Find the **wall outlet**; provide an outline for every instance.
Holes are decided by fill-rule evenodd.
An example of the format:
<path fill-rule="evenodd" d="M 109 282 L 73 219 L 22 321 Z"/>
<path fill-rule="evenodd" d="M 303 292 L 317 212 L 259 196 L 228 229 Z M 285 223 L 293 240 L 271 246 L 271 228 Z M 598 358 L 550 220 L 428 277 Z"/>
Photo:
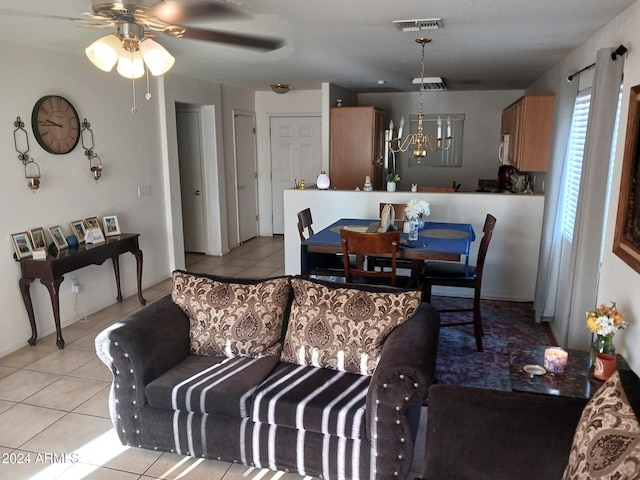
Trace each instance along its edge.
<path fill-rule="evenodd" d="M 79 287 L 79 282 L 78 278 L 73 278 L 72 281 L 72 292 L 78 295 L 80 286 Z"/>

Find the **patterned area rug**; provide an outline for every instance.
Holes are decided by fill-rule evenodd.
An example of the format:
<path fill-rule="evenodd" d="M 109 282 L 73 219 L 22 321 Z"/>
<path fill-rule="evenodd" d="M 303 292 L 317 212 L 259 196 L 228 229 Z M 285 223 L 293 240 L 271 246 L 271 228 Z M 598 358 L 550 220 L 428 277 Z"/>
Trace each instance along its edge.
<path fill-rule="evenodd" d="M 508 351 L 508 344 L 527 345 L 557 345 L 548 324 L 539 324 L 534 321 L 533 303 L 529 302 L 513 302 L 490 300 L 483 300 L 481 305 L 484 333 L 483 342 L 484 352 L 477 352 L 472 325 L 441 328 L 436 372 L 438 383 L 461 385 L 500 390 L 511 390 Z M 434 296 L 431 301 L 436 308 L 465 308 L 472 303 L 472 299 Z M 456 320 L 472 320 L 472 312 L 441 313 L 441 320 L 443 324 L 455 318 Z"/>

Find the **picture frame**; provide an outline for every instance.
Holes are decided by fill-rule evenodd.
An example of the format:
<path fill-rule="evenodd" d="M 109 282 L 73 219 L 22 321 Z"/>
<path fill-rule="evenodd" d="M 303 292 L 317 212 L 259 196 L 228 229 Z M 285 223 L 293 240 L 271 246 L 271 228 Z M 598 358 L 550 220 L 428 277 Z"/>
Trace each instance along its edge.
<path fill-rule="evenodd" d="M 16 255 L 19 260 L 24 258 L 28 258 L 32 256 L 33 251 L 30 238 L 28 232 L 21 232 L 17 233 L 11 234 L 12 245 L 13 245 Z"/>
<path fill-rule="evenodd" d="M 630 88 L 630 99 L 620 189 L 613 246 L 613 252 L 638 273 L 640 273 L 640 84 Z"/>
<path fill-rule="evenodd" d="M 91 217 L 88 217 L 83 220 L 84 221 L 85 231 L 90 229 L 93 228 L 101 228 L 100 223 L 96 215 Z"/>
<path fill-rule="evenodd" d="M 105 236 L 115 236 L 121 233 L 117 217 L 118 216 L 112 215 L 108 216 L 103 216 L 103 231 Z"/>
<path fill-rule="evenodd" d="M 58 250 L 63 250 L 69 247 L 63 232 L 60 226 L 52 226 L 54 227 L 49 227 L 49 231 L 53 240 L 54 244 Z"/>
<path fill-rule="evenodd" d="M 80 220 L 75 220 L 70 222 L 70 226 L 73 234 L 75 235 L 78 240 L 78 244 L 81 244 L 85 242 L 86 230 L 84 222 L 81 218 Z"/>
<path fill-rule="evenodd" d="M 46 249 L 47 245 L 46 240 L 44 229 L 42 227 L 38 227 L 29 231 L 30 240 L 31 239 L 32 246 L 33 250 L 42 248 Z"/>

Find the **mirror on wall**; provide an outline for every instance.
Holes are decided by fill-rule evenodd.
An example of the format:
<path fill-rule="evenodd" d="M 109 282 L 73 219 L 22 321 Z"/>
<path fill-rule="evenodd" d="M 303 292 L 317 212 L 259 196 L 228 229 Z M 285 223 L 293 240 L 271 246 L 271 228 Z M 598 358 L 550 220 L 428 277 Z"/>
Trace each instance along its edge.
<path fill-rule="evenodd" d="M 427 148 L 428 153 L 427 157 L 417 159 L 409 155 L 409 167 L 462 167 L 462 155 L 463 135 L 465 114 L 457 114 L 441 113 L 439 114 L 424 114 L 423 121 L 423 129 L 425 133 L 437 138 L 437 127 L 438 119 L 442 120 L 443 131 L 446 131 L 444 126 L 449 120 L 451 123 L 451 136 L 453 137 L 451 147 L 446 150 L 433 151 Z M 417 132 L 418 120 L 418 114 L 410 114 L 410 129 L 411 133 Z"/>

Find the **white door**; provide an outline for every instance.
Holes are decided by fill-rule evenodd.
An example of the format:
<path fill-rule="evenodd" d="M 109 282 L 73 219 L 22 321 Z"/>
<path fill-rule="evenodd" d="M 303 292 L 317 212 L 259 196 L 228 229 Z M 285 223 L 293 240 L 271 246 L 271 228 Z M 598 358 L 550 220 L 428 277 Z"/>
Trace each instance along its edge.
<path fill-rule="evenodd" d="M 283 193 L 285 189 L 292 188 L 296 181 L 304 180 L 306 184 L 315 184 L 316 179 L 322 168 L 321 143 L 321 116 L 296 116 L 292 117 L 272 117 L 270 121 L 270 134 L 272 165 L 273 234 L 284 234 L 284 216 Z"/>
<path fill-rule="evenodd" d="M 176 107 L 177 136 L 182 206 L 183 228 L 185 251 L 190 252 L 205 253 L 205 233 L 202 170 L 202 153 L 200 133 L 200 110 L 196 108 Z"/>
<path fill-rule="evenodd" d="M 234 112 L 234 135 L 236 178 L 236 193 L 238 236 L 238 241 L 242 243 L 258 235 L 257 175 L 257 165 L 255 131 L 255 115 L 251 113 L 244 113 Z"/>

